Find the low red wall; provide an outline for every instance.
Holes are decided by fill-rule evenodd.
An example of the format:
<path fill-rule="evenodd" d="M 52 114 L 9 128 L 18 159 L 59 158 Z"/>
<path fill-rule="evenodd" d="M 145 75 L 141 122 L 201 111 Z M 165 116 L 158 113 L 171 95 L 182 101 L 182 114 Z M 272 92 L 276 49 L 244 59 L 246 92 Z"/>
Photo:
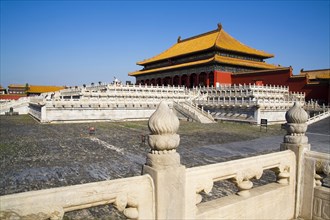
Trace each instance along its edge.
<path fill-rule="evenodd" d="M 216 83 L 223 84 L 232 84 L 232 76 L 230 72 L 214 71 L 214 81 L 216 85 Z"/>
<path fill-rule="evenodd" d="M 240 74 L 232 75 L 232 83 L 235 84 L 253 84 L 257 82 L 261 83 L 261 81 L 263 85 L 287 85 L 288 83 L 288 79 L 289 79 L 291 75 L 291 71 L 289 69 L 285 69 L 283 70 L 276 71 L 262 72 L 257 72 L 245 74 Z"/>

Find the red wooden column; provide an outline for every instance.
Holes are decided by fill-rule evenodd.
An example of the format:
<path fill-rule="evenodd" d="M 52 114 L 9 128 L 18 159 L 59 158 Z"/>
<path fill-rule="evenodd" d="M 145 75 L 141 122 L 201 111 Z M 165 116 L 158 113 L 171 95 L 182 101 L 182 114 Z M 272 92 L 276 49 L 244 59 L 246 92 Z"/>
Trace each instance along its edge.
<path fill-rule="evenodd" d="M 209 87 L 210 85 L 209 73 L 207 71 L 206 76 L 206 86 Z"/>
<path fill-rule="evenodd" d="M 199 84 L 199 75 L 201 74 L 196 74 L 195 82 L 195 86 L 197 86 L 198 88 Z"/>

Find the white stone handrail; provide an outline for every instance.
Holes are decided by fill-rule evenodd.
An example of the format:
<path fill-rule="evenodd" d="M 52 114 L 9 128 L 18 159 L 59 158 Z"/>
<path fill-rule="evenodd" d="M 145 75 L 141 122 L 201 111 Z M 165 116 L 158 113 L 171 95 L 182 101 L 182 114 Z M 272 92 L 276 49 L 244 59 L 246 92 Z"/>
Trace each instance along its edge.
<path fill-rule="evenodd" d="M 237 90 L 246 89 L 250 89 L 257 90 L 255 89 L 261 90 L 265 90 L 263 91 L 269 90 L 288 91 L 289 91 L 289 87 L 288 86 L 270 85 L 262 85 L 250 84 L 246 84 L 240 85 L 242 84 L 237 85 L 235 84 L 233 85 L 230 84 L 226 85 L 220 85 L 217 87 L 212 87 L 214 86 L 208 87 L 198 87 L 202 90 L 228 90 L 232 89 Z"/>
<path fill-rule="evenodd" d="M 329 219 L 330 215 L 329 209 L 330 195 L 330 188 L 324 187 L 322 183 L 322 179 L 324 178 L 323 174 L 329 177 L 330 173 L 330 156 L 329 154 L 312 151 L 306 151 L 304 154 L 304 172 L 302 186 L 303 199 L 301 203 L 301 211 L 300 216 L 304 219 Z"/>
<path fill-rule="evenodd" d="M 187 169 L 187 179 L 193 180 L 191 182 L 195 182 L 197 187 L 202 187 L 206 181 L 212 181 L 212 183 L 217 181 L 234 178 L 239 182 L 245 179 L 249 175 L 260 177 L 265 169 L 270 169 L 277 168 L 282 172 L 290 167 L 290 177 L 296 173 L 294 172 L 295 160 L 294 153 L 290 151 L 283 151 L 274 153 L 257 156 L 241 159 L 220 163 L 190 168 Z"/>
<path fill-rule="evenodd" d="M 308 151 L 305 153 L 305 157 L 307 158 L 311 158 L 315 160 L 316 164 L 315 163 L 315 168 L 318 173 L 323 173 L 328 176 L 330 175 L 330 154 L 313 151 Z"/>
<path fill-rule="evenodd" d="M 328 110 L 320 114 L 314 116 L 308 119 L 307 124 L 309 125 L 321 120 L 326 118 L 329 117 L 330 117 L 330 109 L 328 109 Z"/>
<path fill-rule="evenodd" d="M 127 217 L 131 219 L 155 219 L 154 202 L 154 189 L 153 182 L 149 175 L 140 176 L 113 180 L 76 185 L 35 191 L 26 192 L 10 195 L 0 196 L 0 218 L 3 219 L 62 219 L 65 212 L 77 210 L 101 205 L 112 204 Z"/>
<path fill-rule="evenodd" d="M 188 168 L 186 172 L 187 197 L 186 201 L 188 205 L 187 207 L 186 214 L 189 219 L 195 219 L 196 217 L 193 213 L 198 213 L 203 216 L 197 205 L 202 201 L 202 197 L 198 194 L 202 191 L 206 193 L 211 192 L 214 182 L 222 180 L 233 180 L 237 185 L 239 190 L 238 195 L 246 198 L 250 196 L 249 190 L 254 186 L 250 180 L 250 178 L 255 178 L 259 179 L 263 173 L 264 170 L 270 169 L 278 173 L 278 187 L 287 186 L 291 189 L 288 191 L 294 191 L 295 171 L 295 154 L 291 151 L 283 151 L 274 153 L 236 160 L 215 164 L 191 168 Z M 294 196 L 288 197 L 288 198 L 293 204 L 294 200 Z M 219 201 L 223 199 L 219 197 Z M 204 203 L 212 203 L 212 201 Z M 234 212 L 232 216 L 236 216 Z"/>
<path fill-rule="evenodd" d="M 242 105 L 255 106 L 257 103 L 257 101 L 250 99 L 252 98 L 247 99 L 243 99 L 231 98 L 227 99 L 224 97 L 219 97 L 216 99 L 213 98 L 211 101 L 210 99 L 204 100 L 195 100 L 195 103 L 199 105 Z"/>

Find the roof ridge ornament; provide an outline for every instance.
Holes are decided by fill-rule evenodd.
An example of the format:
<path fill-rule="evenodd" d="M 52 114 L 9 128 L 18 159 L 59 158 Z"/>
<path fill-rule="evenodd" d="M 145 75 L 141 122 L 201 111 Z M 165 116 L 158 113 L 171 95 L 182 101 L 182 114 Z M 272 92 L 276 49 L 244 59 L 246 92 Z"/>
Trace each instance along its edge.
<path fill-rule="evenodd" d="M 181 41 L 181 36 L 178 36 L 177 43 L 180 43 Z"/>
<path fill-rule="evenodd" d="M 219 23 L 217 24 L 218 28 L 219 31 L 223 29 L 221 28 L 223 28 L 221 23 Z"/>

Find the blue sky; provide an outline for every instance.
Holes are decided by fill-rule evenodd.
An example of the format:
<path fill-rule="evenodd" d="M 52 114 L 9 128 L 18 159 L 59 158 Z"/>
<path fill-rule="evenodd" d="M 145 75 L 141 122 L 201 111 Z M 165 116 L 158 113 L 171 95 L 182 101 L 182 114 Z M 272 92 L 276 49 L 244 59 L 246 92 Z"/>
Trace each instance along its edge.
<path fill-rule="evenodd" d="M 268 63 L 280 64 L 284 66 L 293 66 L 294 73 L 298 73 L 302 67 L 306 70 L 330 68 L 329 41 L 330 17 L 329 13 L 330 1 L 317 1 L 312 1 L 1 1 L 1 73 L 0 84 L 5 87 L 13 83 L 39 85 L 65 85 L 72 86 L 100 82 L 110 82 L 116 77 L 123 81 L 130 80 L 135 82 L 134 77 L 129 77 L 127 73 L 140 69 L 136 62 L 153 56 L 165 50 L 175 43 L 178 37 L 186 38 L 216 29 L 217 23 L 221 22 L 225 31 L 246 45 L 274 54 L 275 58 L 267 59 Z"/>

